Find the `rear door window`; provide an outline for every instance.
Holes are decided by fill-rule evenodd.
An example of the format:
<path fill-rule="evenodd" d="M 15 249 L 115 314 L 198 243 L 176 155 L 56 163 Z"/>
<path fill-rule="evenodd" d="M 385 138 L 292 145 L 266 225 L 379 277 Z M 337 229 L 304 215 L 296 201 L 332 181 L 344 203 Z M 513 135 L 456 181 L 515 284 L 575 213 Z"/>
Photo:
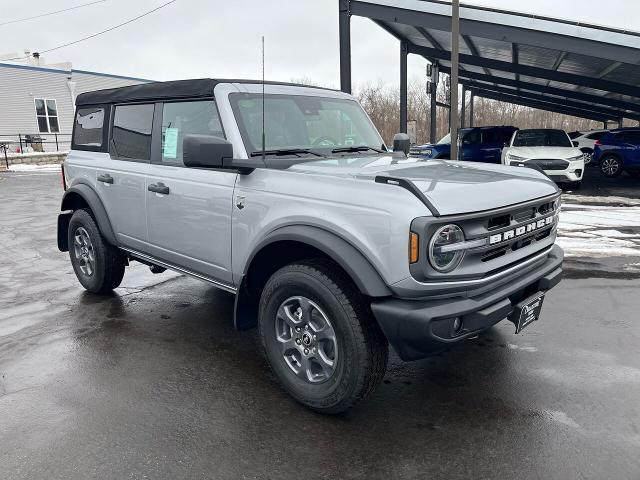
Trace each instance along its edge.
<path fill-rule="evenodd" d="M 196 134 L 214 136 L 224 138 L 224 134 L 216 104 L 213 100 L 199 101 L 175 102 L 164 103 L 162 117 L 162 141 L 161 164 L 183 166 L 183 153 L 182 142 L 186 134 Z"/>
<path fill-rule="evenodd" d="M 105 108 L 101 107 L 90 107 L 86 108 L 77 108 L 73 133 L 73 148 L 81 150 L 85 149 L 89 149 L 93 150 L 102 147 L 103 139 L 103 133 L 105 113 Z"/>
<path fill-rule="evenodd" d="M 116 105 L 115 110 L 109 147 L 109 151 L 112 157 L 117 159 L 128 160 L 149 161 L 150 157 L 154 104 L 138 104 L 136 105 Z"/>
<path fill-rule="evenodd" d="M 479 144 L 481 140 L 480 131 L 478 130 L 472 130 L 464 135 L 462 142 L 463 145 L 475 145 Z"/>
<path fill-rule="evenodd" d="M 600 132 L 595 132 L 588 135 L 587 136 L 588 139 L 595 140 L 599 140 L 607 133 L 609 133 L 607 131 L 604 131 Z"/>

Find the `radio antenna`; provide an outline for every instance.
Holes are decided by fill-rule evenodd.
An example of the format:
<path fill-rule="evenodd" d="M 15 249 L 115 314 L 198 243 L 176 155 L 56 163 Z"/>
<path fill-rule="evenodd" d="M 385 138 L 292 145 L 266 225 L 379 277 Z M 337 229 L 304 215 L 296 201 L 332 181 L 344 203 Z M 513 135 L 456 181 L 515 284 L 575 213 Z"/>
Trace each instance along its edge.
<path fill-rule="evenodd" d="M 263 165 L 265 162 L 265 152 L 266 148 L 265 141 L 265 47 L 264 34 L 262 37 L 262 159 Z"/>

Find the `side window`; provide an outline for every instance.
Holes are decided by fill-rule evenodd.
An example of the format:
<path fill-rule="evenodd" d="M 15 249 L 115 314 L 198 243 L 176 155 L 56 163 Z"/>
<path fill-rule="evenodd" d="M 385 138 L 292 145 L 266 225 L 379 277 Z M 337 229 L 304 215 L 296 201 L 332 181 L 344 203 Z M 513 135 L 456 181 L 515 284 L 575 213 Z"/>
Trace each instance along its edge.
<path fill-rule="evenodd" d="M 80 108 L 76 111 L 76 115 L 72 141 L 74 148 L 90 147 L 94 148 L 98 148 L 102 146 L 105 111 L 104 107 L 90 107 L 86 108 Z"/>
<path fill-rule="evenodd" d="M 595 132 L 588 135 L 587 136 L 588 139 L 595 140 L 599 140 L 608 132 L 604 131 L 600 132 Z"/>
<path fill-rule="evenodd" d="M 112 157 L 120 159 L 150 160 L 151 138 L 154 108 L 154 104 L 142 104 L 140 105 L 119 105 L 115 106 L 111 136 L 109 147 L 109 151 Z"/>
<path fill-rule="evenodd" d="M 479 144 L 480 142 L 480 131 L 478 130 L 472 130 L 464 135 L 462 142 L 463 145 L 472 145 Z"/>
<path fill-rule="evenodd" d="M 162 124 L 162 147 L 161 164 L 183 165 L 183 158 L 182 142 L 185 134 L 200 134 L 225 138 L 216 103 L 212 100 L 205 101 L 194 101 L 165 103 L 163 107 Z"/>

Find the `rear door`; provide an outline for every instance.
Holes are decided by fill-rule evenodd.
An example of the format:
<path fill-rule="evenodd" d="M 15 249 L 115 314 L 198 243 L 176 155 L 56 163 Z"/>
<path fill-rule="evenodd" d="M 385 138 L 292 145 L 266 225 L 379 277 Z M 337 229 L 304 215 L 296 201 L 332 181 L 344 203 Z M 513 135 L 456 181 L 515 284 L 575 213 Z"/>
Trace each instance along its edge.
<path fill-rule="evenodd" d="M 632 130 L 624 132 L 624 150 L 625 156 L 624 163 L 625 167 L 633 166 L 636 167 L 640 167 L 640 130 Z"/>
<path fill-rule="evenodd" d="M 482 129 L 482 161 L 488 163 L 501 163 L 501 153 L 505 143 L 505 138 L 506 130 L 496 128 Z"/>
<path fill-rule="evenodd" d="M 231 266 L 231 225 L 232 199 L 237 173 L 214 169 L 186 168 L 183 162 L 182 140 L 186 134 L 200 134 L 225 137 L 215 101 L 211 99 L 199 100 L 157 103 L 154 133 L 158 137 L 154 142 L 152 161 L 146 183 L 147 223 L 151 252 L 157 258 L 228 285 L 232 285 Z"/>
<path fill-rule="evenodd" d="M 481 138 L 479 129 L 472 129 L 465 131 L 461 131 L 462 136 L 461 145 L 462 160 L 469 161 L 482 161 L 482 153 L 480 147 Z"/>
<path fill-rule="evenodd" d="M 154 104 L 129 104 L 112 106 L 108 153 L 96 164 L 96 181 L 98 194 L 103 202 L 118 241 L 121 245 L 138 250 L 144 250 L 147 242 L 147 235 L 145 201 L 145 182 L 149 167 Z"/>

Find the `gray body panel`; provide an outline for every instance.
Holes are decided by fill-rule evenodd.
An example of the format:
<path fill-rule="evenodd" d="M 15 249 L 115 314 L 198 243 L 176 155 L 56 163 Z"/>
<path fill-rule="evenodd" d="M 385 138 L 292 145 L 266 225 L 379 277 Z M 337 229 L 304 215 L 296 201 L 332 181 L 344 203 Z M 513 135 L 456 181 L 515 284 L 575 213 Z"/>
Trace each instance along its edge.
<path fill-rule="evenodd" d="M 160 182 L 170 188 L 170 193 L 165 195 L 148 191 L 145 186 L 147 208 L 146 223 L 148 229 L 149 243 L 148 253 L 164 260 L 205 275 L 227 284 L 232 284 L 231 263 L 231 214 L 233 189 L 237 174 L 232 172 L 188 168 L 151 164 L 146 186 Z"/>

